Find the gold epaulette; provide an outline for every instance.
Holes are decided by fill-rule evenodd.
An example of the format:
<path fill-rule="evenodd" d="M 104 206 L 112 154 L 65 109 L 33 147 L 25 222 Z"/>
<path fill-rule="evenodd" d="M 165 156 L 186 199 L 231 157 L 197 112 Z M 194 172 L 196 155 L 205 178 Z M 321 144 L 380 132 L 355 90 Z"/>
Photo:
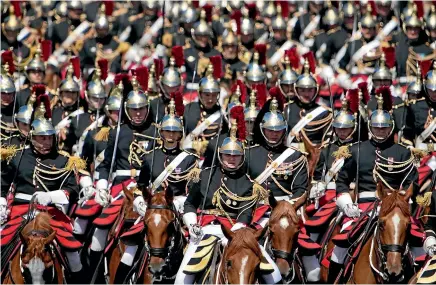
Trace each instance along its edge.
<path fill-rule="evenodd" d="M 94 139 L 97 141 L 108 141 L 109 136 L 111 128 L 109 127 L 103 127 L 94 135 Z"/>
<path fill-rule="evenodd" d="M 341 27 L 337 27 L 333 29 L 327 31 L 328 36 L 329 35 L 336 32 L 337 31 L 341 29 Z"/>
<path fill-rule="evenodd" d="M 8 163 L 14 158 L 18 151 L 22 149 L 19 148 L 15 145 L 11 145 L 5 146 L 7 145 L 2 145 L 0 148 L 0 157 L 1 161 L 7 161 Z"/>
<path fill-rule="evenodd" d="M 331 155 L 337 159 L 345 158 L 344 159 L 348 158 L 352 156 L 349 148 L 350 146 L 351 145 L 346 145 L 338 148 L 338 150 L 332 153 L 333 154 Z"/>
<path fill-rule="evenodd" d="M 118 53 L 123 54 L 129 50 L 131 46 L 129 43 L 125 42 L 119 42 L 119 44 L 116 50 L 116 52 L 120 52 Z"/>
<path fill-rule="evenodd" d="M 87 165 L 85 160 L 79 157 L 71 155 L 68 160 L 67 165 L 66 163 L 65 169 L 69 171 L 74 171 L 76 172 L 81 170 L 85 170 Z"/>
<path fill-rule="evenodd" d="M 416 200 L 417 204 L 424 208 L 429 207 L 431 203 L 432 191 L 430 191 L 425 193 L 423 194 L 425 195 L 418 195 L 416 198 Z"/>

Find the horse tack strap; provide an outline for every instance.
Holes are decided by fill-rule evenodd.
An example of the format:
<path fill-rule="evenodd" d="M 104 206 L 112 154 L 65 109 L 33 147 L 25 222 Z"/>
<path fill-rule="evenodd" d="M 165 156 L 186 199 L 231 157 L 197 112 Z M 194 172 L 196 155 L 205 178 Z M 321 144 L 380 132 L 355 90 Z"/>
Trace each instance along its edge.
<path fill-rule="evenodd" d="M 221 117 L 221 110 L 217 111 L 211 115 L 204 121 L 193 130 L 185 139 L 182 144 L 182 148 L 185 149 L 192 149 L 193 147 L 193 139 L 197 137 L 203 133 L 207 128 Z"/>
<path fill-rule="evenodd" d="M 152 184 L 152 191 L 154 191 L 160 187 L 160 186 L 168 177 L 174 170 L 174 169 L 178 167 L 187 156 L 189 156 L 189 153 L 185 152 L 181 152 L 164 170 L 155 180 Z"/>
<path fill-rule="evenodd" d="M 328 110 L 324 106 L 320 106 L 318 107 L 307 114 L 302 118 L 300 120 L 292 129 L 287 138 L 286 145 L 289 147 L 297 134 L 308 124 L 314 120 L 314 119 Z"/>

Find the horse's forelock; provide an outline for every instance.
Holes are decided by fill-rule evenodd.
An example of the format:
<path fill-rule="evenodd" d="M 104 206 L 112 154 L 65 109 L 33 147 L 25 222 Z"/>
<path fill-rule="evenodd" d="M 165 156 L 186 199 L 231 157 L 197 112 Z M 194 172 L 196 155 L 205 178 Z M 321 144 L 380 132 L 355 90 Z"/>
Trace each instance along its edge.
<path fill-rule="evenodd" d="M 241 251 L 242 248 L 246 248 L 254 252 L 255 255 L 260 257 L 262 254 L 260 247 L 256 238 L 254 234 L 254 230 L 249 228 L 241 228 L 235 232 L 235 235 L 229 243 L 226 252 L 227 250 L 226 257 L 230 257 Z"/>
<path fill-rule="evenodd" d="M 379 217 L 381 218 L 387 216 L 394 209 L 398 207 L 401 211 L 404 216 L 409 217 L 410 217 L 410 210 L 408 202 L 403 199 L 403 196 L 396 191 L 394 191 L 389 195 L 385 196 L 382 200 Z"/>
<path fill-rule="evenodd" d="M 272 210 L 269 222 L 271 224 L 279 223 L 279 221 L 282 217 L 286 217 L 290 219 L 294 224 L 298 224 L 299 220 L 299 219 L 295 210 L 291 203 L 290 203 L 286 201 L 280 201 L 274 209 Z"/>
<path fill-rule="evenodd" d="M 53 230 L 50 224 L 51 217 L 48 213 L 42 212 L 35 217 L 34 221 L 33 221 L 29 223 L 24 227 L 22 231 L 22 235 L 26 237 L 30 236 L 33 233 L 31 232 L 36 230 L 40 232 L 46 232 L 47 236 L 53 232 Z"/>

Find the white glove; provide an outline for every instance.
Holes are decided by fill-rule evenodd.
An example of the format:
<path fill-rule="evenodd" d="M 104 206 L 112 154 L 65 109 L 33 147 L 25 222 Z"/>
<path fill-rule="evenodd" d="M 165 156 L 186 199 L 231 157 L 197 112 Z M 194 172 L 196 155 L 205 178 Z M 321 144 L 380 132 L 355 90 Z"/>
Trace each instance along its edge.
<path fill-rule="evenodd" d="M 96 190 L 93 186 L 92 180 L 91 177 L 87 176 L 83 176 L 80 180 L 79 184 L 81 187 L 80 193 L 79 196 L 80 198 L 78 202 L 80 204 L 88 200 L 95 194 Z"/>
<path fill-rule="evenodd" d="M 357 205 L 353 204 L 353 200 L 352 202 L 351 197 L 348 193 L 343 193 L 337 198 L 336 203 L 339 208 L 343 211 L 346 216 L 352 218 L 356 218 L 360 216 L 360 211 Z"/>
<path fill-rule="evenodd" d="M 52 203 L 52 200 L 49 192 L 40 192 L 42 191 L 34 193 L 35 201 L 37 203 L 43 206 L 46 206 Z"/>
<path fill-rule="evenodd" d="M 139 196 L 135 198 L 133 204 L 133 210 L 138 213 L 141 217 L 145 217 L 146 207 L 147 209 L 143 196 Z"/>
<path fill-rule="evenodd" d="M 316 182 L 312 184 L 312 188 L 311 188 L 309 197 L 310 199 L 319 198 L 325 195 L 326 186 L 324 182 Z"/>
<path fill-rule="evenodd" d="M 234 232 L 242 228 L 245 228 L 246 226 L 245 224 L 238 222 L 232 226 L 231 231 Z"/>
<path fill-rule="evenodd" d="M 104 179 L 100 179 L 96 184 L 95 201 L 102 206 L 105 207 L 111 202 L 111 197 L 108 190 L 108 181 Z"/>
<path fill-rule="evenodd" d="M 9 209 L 7 209 L 7 201 L 4 197 L 0 197 L 0 224 L 4 224 L 7 220 L 9 212 Z"/>
<path fill-rule="evenodd" d="M 436 253 L 436 238 L 432 236 L 430 236 L 425 239 L 423 247 L 425 251 L 429 256 L 433 257 Z"/>
<path fill-rule="evenodd" d="M 183 216 L 183 220 L 184 224 L 188 227 L 190 238 L 194 242 L 199 240 L 201 238 L 202 234 L 201 228 L 197 223 L 197 214 L 192 212 L 188 212 L 190 213 L 185 213 Z"/>

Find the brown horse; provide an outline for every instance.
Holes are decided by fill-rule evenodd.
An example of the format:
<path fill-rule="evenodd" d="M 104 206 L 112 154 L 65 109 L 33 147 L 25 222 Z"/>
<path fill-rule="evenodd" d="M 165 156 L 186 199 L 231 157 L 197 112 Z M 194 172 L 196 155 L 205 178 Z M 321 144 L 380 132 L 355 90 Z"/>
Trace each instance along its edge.
<path fill-rule="evenodd" d="M 50 246 L 57 233 L 51 228 L 50 223 L 51 217 L 48 213 L 42 212 L 37 215 L 34 220 L 28 223 L 21 232 L 21 236 L 24 248 L 22 255 L 18 250 L 10 262 L 10 270 L 6 275 L 3 284 L 21 284 L 28 283 L 39 284 L 50 283 L 63 284 L 63 272 L 59 261 L 53 253 Z M 20 263 L 22 263 L 22 267 L 30 273 L 31 281 L 22 274 Z"/>
<path fill-rule="evenodd" d="M 293 204 L 288 201 L 281 201 L 277 202 L 273 196 L 269 196 L 269 202 L 272 210 L 268 225 L 269 229 L 269 233 L 270 245 L 273 257 L 279 269 L 284 281 L 288 282 L 292 282 L 295 276 L 296 268 L 297 265 L 294 262 L 294 254 L 297 247 L 297 241 L 300 225 L 300 218 L 297 214 L 297 210 L 306 202 L 306 193 Z"/>
<path fill-rule="evenodd" d="M 224 236 L 228 239 L 228 243 L 224 250 L 217 274 L 217 275 L 214 279 L 216 284 L 254 284 L 261 264 L 262 252 L 258 242 L 264 235 L 267 230 L 267 228 L 256 230 L 249 228 L 242 228 L 234 232 L 221 225 Z"/>
<path fill-rule="evenodd" d="M 385 189 L 380 182 L 377 187 L 377 194 L 381 201 L 381 204 L 378 221 L 373 233 L 365 243 L 358 257 L 355 265 L 348 282 L 350 284 L 372 284 L 385 282 L 390 283 L 397 283 L 403 281 L 406 274 L 411 272 L 404 272 L 404 266 L 403 259 L 406 255 L 408 230 L 411 222 L 411 216 L 408 202 L 413 190 L 412 184 L 407 191 L 402 191 Z"/>

